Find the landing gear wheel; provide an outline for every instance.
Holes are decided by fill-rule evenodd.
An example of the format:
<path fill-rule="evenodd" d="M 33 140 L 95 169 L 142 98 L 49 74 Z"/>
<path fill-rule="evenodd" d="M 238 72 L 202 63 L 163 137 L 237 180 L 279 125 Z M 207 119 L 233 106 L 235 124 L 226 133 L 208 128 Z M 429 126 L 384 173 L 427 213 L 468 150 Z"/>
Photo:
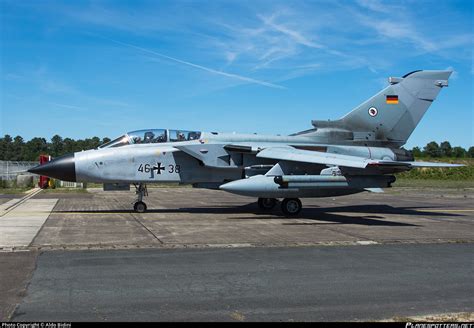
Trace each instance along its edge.
<path fill-rule="evenodd" d="M 147 207 L 145 203 L 141 201 L 139 201 L 134 204 L 134 210 L 139 213 L 144 213 L 147 209 Z"/>
<path fill-rule="evenodd" d="M 134 184 L 136 190 L 137 198 L 135 203 L 134 204 L 134 210 L 139 213 L 144 213 L 147 209 L 147 208 L 146 204 L 142 201 L 143 197 L 148 196 L 148 193 L 146 185 L 142 183 L 138 184 Z"/>
<path fill-rule="evenodd" d="M 283 213 L 288 216 L 293 216 L 299 214 L 302 209 L 302 205 L 301 201 L 297 198 L 286 198 L 282 201 L 281 208 Z"/>
<path fill-rule="evenodd" d="M 260 209 L 265 210 L 270 210 L 274 208 L 276 204 L 276 199 L 274 198 L 258 198 L 258 205 Z"/>

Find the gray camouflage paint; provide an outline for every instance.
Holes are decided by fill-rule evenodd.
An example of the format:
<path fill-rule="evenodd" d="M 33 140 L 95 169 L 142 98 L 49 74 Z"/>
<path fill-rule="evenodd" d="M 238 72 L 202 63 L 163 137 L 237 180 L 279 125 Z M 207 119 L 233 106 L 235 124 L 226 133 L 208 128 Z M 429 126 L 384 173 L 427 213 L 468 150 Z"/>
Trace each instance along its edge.
<path fill-rule="evenodd" d="M 273 180 L 276 175 L 325 175 L 329 165 L 271 158 L 262 158 L 256 155 L 264 149 L 272 149 L 274 156 L 278 157 L 278 148 L 323 151 L 330 160 L 331 154 L 353 156 L 363 159 L 390 161 L 410 160 L 408 154 L 398 148 L 405 143 L 443 86 L 447 86 L 447 81 L 452 71 L 417 71 L 400 78 L 390 78 L 390 85 L 340 119 L 333 121 L 313 121 L 314 129 L 304 131 L 288 136 L 279 136 L 226 133 L 202 133 L 199 140 L 148 144 L 137 144 L 111 148 L 102 148 L 74 153 L 76 181 L 106 183 L 151 183 L 168 182 L 191 183 L 198 187 L 219 188 L 232 192 L 261 197 L 320 197 L 347 194 L 362 191 L 367 188 L 389 187 L 391 179 L 387 174 L 411 169 L 407 167 L 387 166 L 362 168 L 352 167 L 339 167 L 337 172 L 350 180 L 342 185 L 313 185 L 313 188 L 287 187 L 283 189 Z M 386 95 L 398 95 L 398 105 L 387 104 Z M 241 192 L 242 186 L 246 186 L 247 192 Z"/>

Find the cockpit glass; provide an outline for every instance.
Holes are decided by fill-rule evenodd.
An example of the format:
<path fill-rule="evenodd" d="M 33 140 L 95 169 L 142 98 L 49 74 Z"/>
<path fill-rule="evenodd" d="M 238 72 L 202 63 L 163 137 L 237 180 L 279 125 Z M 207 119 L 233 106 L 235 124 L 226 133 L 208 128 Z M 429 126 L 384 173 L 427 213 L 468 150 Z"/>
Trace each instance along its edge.
<path fill-rule="evenodd" d="M 148 130 L 141 130 L 129 132 L 128 135 L 130 139 L 133 144 L 159 143 L 167 142 L 167 131 L 164 129 L 152 129 Z"/>
<path fill-rule="evenodd" d="M 176 130 L 169 130 L 170 143 L 171 142 L 196 140 L 200 138 L 201 134 L 201 132 L 194 131 Z"/>
<path fill-rule="evenodd" d="M 105 144 L 98 147 L 99 148 L 103 148 L 118 147 L 131 144 L 140 144 L 159 143 L 183 141 L 187 141 L 198 140 L 201 136 L 201 132 L 196 131 L 176 130 L 169 130 L 169 137 L 167 129 L 149 129 L 147 130 L 139 130 L 130 132 Z"/>
<path fill-rule="evenodd" d="M 118 147 L 130 144 L 129 139 L 127 136 L 128 135 L 124 135 L 120 137 L 119 137 L 100 146 L 97 148 L 103 148 Z"/>

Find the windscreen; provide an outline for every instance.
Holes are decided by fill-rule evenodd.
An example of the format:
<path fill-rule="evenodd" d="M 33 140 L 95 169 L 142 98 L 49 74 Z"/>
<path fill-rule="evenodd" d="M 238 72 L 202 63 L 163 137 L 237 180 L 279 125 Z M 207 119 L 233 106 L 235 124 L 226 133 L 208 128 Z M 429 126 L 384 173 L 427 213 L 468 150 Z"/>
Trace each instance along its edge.
<path fill-rule="evenodd" d="M 100 146 L 97 148 L 106 148 L 115 147 L 119 147 L 130 144 L 129 139 L 127 135 L 122 135 L 124 136 L 119 137 Z"/>

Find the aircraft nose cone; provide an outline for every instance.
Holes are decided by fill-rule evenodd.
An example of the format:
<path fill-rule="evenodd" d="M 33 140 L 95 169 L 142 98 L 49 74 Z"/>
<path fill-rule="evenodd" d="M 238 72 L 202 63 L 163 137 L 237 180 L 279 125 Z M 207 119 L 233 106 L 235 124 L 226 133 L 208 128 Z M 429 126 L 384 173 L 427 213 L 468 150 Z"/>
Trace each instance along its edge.
<path fill-rule="evenodd" d="M 69 181 L 76 182 L 76 175 L 74 155 L 75 154 L 71 153 L 54 159 L 49 162 L 42 164 L 28 170 L 28 172 L 40 175 L 42 175 L 58 179 L 65 181 Z"/>

